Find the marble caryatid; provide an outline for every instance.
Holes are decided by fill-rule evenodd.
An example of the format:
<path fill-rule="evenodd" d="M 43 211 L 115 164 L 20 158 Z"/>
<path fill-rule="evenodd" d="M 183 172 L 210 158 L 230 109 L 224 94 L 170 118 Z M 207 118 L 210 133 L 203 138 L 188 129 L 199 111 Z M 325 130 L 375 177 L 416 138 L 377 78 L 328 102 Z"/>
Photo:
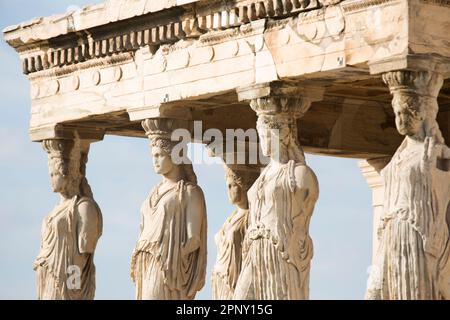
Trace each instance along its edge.
<path fill-rule="evenodd" d="M 44 220 L 42 226 L 42 236 L 39 254 L 34 263 L 34 268 L 37 273 L 37 279 L 38 299 L 53 300 L 72 300 L 93 299 L 95 294 L 95 276 L 94 253 L 98 240 L 102 233 L 102 215 L 100 209 L 94 200 L 92 192 L 85 176 L 86 167 L 89 144 L 78 139 L 71 140 L 54 139 L 43 141 L 43 146 L 48 154 L 49 169 L 53 191 L 60 194 L 60 201 L 53 210 Z"/>
<path fill-rule="evenodd" d="M 242 260 L 242 245 L 247 227 L 248 209 L 248 203 L 247 192 L 259 175 L 259 168 L 241 164 L 225 165 L 226 175 L 226 179 L 229 201 L 237 206 L 232 214 L 228 217 L 222 227 L 216 235 L 215 240 L 217 248 L 217 257 L 212 276 L 213 299 L 220 300 L 228 300 L 232 299 L 238 278 L 241 270 Z"/>
<path fill-rule="evenodd" d="M 385 190 L 383 210 L 379 232 L 379 245 L 376 257 L 377 263 L 372 268 L 366 299 L 450 299 L 449 241 L 450 161 L 450 150 L 446 145 L 436 120 L 439 109 L 437 99 L 443 80 L 439 74 L 425 71 L 397 71 L 384 74 L 382 79 L 388 84 L 393 97 L 392 105 L 395 113 L 397 131 L 406 137 L 387 166 L 381 172 Z"/>
<path fill-rule="evenodd" d="M 257 129 L 263 154 L 270 157 L 270 161 L 248 192 L 249 206 L 249 220 L 243 247 L 243 258 L 242 269 L 235 290 L 233 299 L 309 299 L 309 280 L 310 262 L 313 255 L 313 245 L 309 233 L 309 224 L 319 192 L 318 182 L 314 173 L 306 164 L 303 151 L 297 138 L 297 121 L 308 109 L 311 103 L 309 100 L 301 98 L 289 98 L 272 97 L 252 100 L 251 106 L 258 114 Z"/>
<path fill-rule="evenodd" d="M 202 190 L 198 185 L 196 176 L 190 163 L 175 161 L 173 149 L 179 142 L 170 140 L 173 130 L 181 128 L 185 121 L 169 119 L 146 119 L 142 123 L 147 135 L 150 139 L 155 172 L 163 176 L 162 180 L 150 193 L 141 208 L 141 214 L 140 235 L 132 256 L 131 269 L 131 276 L 136 286 L 136 300 L 185 300 L 194 299 L 198 291 L 204 286 L 206 269 L 207 253 L 206 243 L 207 229 L 206 209 L 204 197 Z"/>

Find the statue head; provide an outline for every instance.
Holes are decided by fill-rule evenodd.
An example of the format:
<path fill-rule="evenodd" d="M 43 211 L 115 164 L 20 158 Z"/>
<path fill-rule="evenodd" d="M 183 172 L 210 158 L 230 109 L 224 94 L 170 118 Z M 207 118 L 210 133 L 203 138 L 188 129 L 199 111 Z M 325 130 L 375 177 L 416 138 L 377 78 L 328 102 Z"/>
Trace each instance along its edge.
<path fill-rule="evenodd" d="M 262 115 L 258 117 L 257 126 L 258 134 L 263 155 L 271 157 L 276 153 L 280 151 L 281 152 L 288 149 L 294 142 L 295 144 L 297 130 L 294 119 L 284 115 Z"/>
<path fill-rule="evenodd" d="M 243 197 L 245 196 L 245 193 L 243 188 L 241 184 L 239 184 L 236 178 L 237 177 L 235 177 L 231 175 L 227 175 L 226 178 L 226 182 L 228 194 L 229 201 L 234 204 L 241 202 Z"/>
<path fill-rule="evenodd" d="M 80 149 L 75 144 L 74 140 L 56 139 L 52 139 L 43 141 L 43 148 L 48 154 L 49 172 L 51 179 L 51 183 L 53 191 L 72 198 L 75 195 L 80 194 L 80 184 L 82 179 L 82 175 L 80 169 L 80 164 L 81 156 Z"/>
<path fill-rule="evenodd" d="M 68 198 L 78 195 L 92 197 L 92 192 L 90 187 L 86 178 L 86 164 L 88 160 L 89 143 L 82 144 L 79 139 L 69 140 L 71 139 L 51 139 L 44 140 L 42 144 L 44 149 L 48 154 L 48 164 L 51 181 L 51 185 L 54 192 L 60 193 Z"/>
<path fill-rule="evenodd" d="M 424 128 L 424 122 L 427 117 L 426 107 L 424 109 L 424 101 L 421 101 L 421 98 L 414 94 L 409 94 L 407 93 L 401 94 L 398 93 L 394 95 L 392 103 L 395 116 L 395 121 L 398 132 L 402 135 L 409 136 L 415 136 L 420 135 Z"/>
<path fill-rule="evenodd" d="M 299 162 L 304 162 L 304 156 L 297 137 L 297 119 L 301 118 L 307 111 L 311 104 L 310 100 L 302 96 L 288 97 L 275 97 L 261 98 L 252 100 L 250 106 L 258 115 L 257 129 L 260 141 L 260 145 L 264 156 L 268 156 L 274 159 L 278 159 L 293 160 Z"/>
<path fill-rule="evenodd" d="M 248 204 L 247 193 L 250 188 L 259 176 L 259 166 L 239 165 L 225 165 L 225 169 L 226 175 L 225 175 L 228 194 L 229 200 L 231 203 L 235 204 L 244 208 L 248 208 Z"/>
<path fill-rule="evenodd" d="M 395 120 L 397 129 L 400 134 L 407 136 L 419 138 L 422 140 L 427 137 L 439 142 L 444 142 L 436 120 L 437 115 L 439 108 L 437 101 L 437 97 L 443 82 L 443 77 L 436 73 L 423 71 L 397 71 L 387 73 L 383 75 L 383 81 L 388 84 L 393 97 L 392 104 L 395 115 Z"/>
<path fill-rule="evenodd" d="M 174 153 L 174 148 L 182 142 L 172 140 L 172 132 L 177 129 L 186 129 L 189 127 L 187 121 L 174 119 L 162 118 L 158 118 L 154 119 L 147 119 L 142 121 L 142 125 L 151 142 L 151 146 L 153 161 L 153 166 L 156 173 L 162 175 L 167 175 L 175 170 L 179 170 L 179 178 L 197 185 L 197 178 L 193 170 L 192 164 L 185 160 L 188 160 L 186 155 L 187 149 L 187 145 L 179 149 L 179 153 Z M 180 163 L 173 161 L 172 157 L 174 154 L 181 159 L 185 159 Z"/>
<path fill-rule="evenodd" d="M 67 167 L 62 160 L 56 159 L 55 158 L 49 161 L 49 172 L 51 180 L 51 186 L 53 191 L 58 193 L 62 193 L 66 190 L 69 183 L 69 176 Z"/>
<path fill-rule="evenodd" d="M 167 141 L 161 140 L 154 140 L 151 150 L 153 158 L 153 165 L 155 173 L 165 175 L 172 171 L 176 166 L 173 162 L 171 158 L 171 148 L 162 145 Z"/>

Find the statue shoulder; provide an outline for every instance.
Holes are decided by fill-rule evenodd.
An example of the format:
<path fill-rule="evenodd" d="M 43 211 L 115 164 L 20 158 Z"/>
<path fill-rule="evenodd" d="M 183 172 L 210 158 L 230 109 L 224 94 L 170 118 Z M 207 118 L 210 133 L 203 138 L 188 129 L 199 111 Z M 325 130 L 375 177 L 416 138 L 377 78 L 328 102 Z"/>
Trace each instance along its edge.
<path fill-rule="evenodd" d="M 308 165 L 300 163 L 296 163 L 294 166 L 293 173 L 296 188 L 305 189 L 311 189 L 312 191 L 317 190 L 318 192 L 319 186 L 317 177 L 314 172 Z"/>
<path fill-rule="evenodd" d="M 204 199 L 204 195 L 203 191 L 200 186 L 191 183 L 187 183 L 186 186 L 186 191 L 187 195 L 191 197 L 191 198 Z"/>
<path fill-rule="evenodd" d="M 79 214 L 79 215 L 93 219 L 95 217 L 97 217 L 102 214 L 98 205 L 93 198 L 87 197 L 81 197 L 76 203 L 76 207 Z"/>

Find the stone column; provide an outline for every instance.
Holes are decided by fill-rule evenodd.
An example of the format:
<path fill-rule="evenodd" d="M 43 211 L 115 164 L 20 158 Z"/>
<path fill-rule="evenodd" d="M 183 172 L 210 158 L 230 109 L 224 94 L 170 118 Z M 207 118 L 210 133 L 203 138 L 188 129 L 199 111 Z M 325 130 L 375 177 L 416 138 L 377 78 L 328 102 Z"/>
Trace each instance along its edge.
<path fill-rule="evenodd" d="M 80 300 L 93 299 L 95 294 L 95 268 L 93 260 L 97 242 L 102 233 L 102 215 L 100 209 L 95 201 L 90 187 L 86 178 L 86 164 L 91 140 L 73 139 L 47 139 L 42 142 L 44 149 L 48 154 L 49 171 L 53 191 L 61 195 L 60 201 L 44 220 L 42 228 L 42 237 L 40 251 L 33 268 L 37 271 L 38 299 L 67 300 Z"/>
<path fill-rule="evenodd" d="M 386 164 L 390 161 L 390 157 L 385 157 L 373 159 L 363 160 L 359 162 L 359 166 L 363 175 L 372 191 L 373 220 L 372 252 L 372 265 L 377 264 L 375 263 L 376 253 L 378 248 L 379 238 L 379 233 L 380 221 L 382 217 L 384 196 L 384 185 L 383 180 L 380 173 Z"/>
<path fill-rule="evenodd" d="M 434 299 L 449 298 L 448 284 L 449 244 L 448 208 L 450 197 L 450 150 L 446 145 L 438 125 L 436 118 L 439 109 L 437 99 L 438 94 L 443 82 L 442 74 L 426 70 L 402 70 L 383 73 L 383 80 L 388 85 L 393 98 L 392 104 L 396 118 L 396 126 L 399 133 L 406 137 L 387 166 L 383 170 L 384 184 L 386 191 L 384 196 L 379 248 L 375 257 L 377 277 L 371 276 L 374 281 L 370 281 L 366 297 L 370 299 Z"/>
<path fill-rule="evenodd" d="M 235 289 L 234 299 L 309 299 L 309 282 L 310 264 L 313 254 L 313 245 L 309 233 L 309 224 L 319 193 L 318 181 L 314 173 L 306 164 L 303 151 L 298 139 L 297 122 L 309 108 L 312 102 L 318 96 L 312 95 L 317 90 L 295 87 L 287 87 L 279 83 L 271 83 L 266 86 L 262 86 L 239 92 L 240 96 L 250 98 L 250 105 L 258 116 L 257 128 L 263 155 L 270 157 L 269 163 L 248 192 L 249 206 L 248 228 L 246 232 L 243 248 L 243 259 L 242 270 Z"/>
<path fill-rule="evenodd" d="M 206 209 L 205 201 L 202 189 L 197 185 L 197 179 L 190 161 L 187 157 L 187 143 L 191 139 L 190 123 L 184 120 L 163 118 L 155 118 L 142 121 L 142 125 L 151 142 L 154 171 L 162 176 L 162 180 L 153 189 L 141 207 L 141 217 L 140 234 L 132 257 L 131 268 L 131 276 L 136 286 L 136 299 L 151 300 L 181 300 L 194 299 L 197 292 L 204 286 L 206 270 L 206 238 L 207 232 Z M 181 135 L 182 141 L 173 139 L 172 134 L 176 129 Z"/>

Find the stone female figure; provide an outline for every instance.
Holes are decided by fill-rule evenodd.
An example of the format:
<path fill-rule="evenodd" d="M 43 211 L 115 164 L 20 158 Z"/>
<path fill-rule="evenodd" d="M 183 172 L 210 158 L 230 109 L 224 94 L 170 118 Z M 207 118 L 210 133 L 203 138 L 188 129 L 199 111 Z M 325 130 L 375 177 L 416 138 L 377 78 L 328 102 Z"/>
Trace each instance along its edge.
<path fill-rule="evenodd" d="M 163 180 L 152 190 L 149 196 L 144 202 L 141 209 L 141 219 L 140 234 L 132 257 L 131 270 L 131 276 L 136 286 L 136 299 L 153 300 L 181 300 L 194 299 L 197 292 L 204 286 L 206 267 L 206 208 L 202 190 L 197 184 L 197 180 L 191 164 L 177 164 L 172 161 L 172 150 L 175 144 L 170 139 L 171 126 L 175 123 L 170 120 L 160 119 L 143 121 L 143 125 L 152 141 L 153 164 L 155 171 L 163 176 Z"/>
<path fill-rule="evenodd" d="M 102 232 L 102 217 L 100 209 L 94 200 L 91 190 L 85 177 L 85 167 L 87 160 L 87 149 L 82 151 L 78 140 L 45 140 L 42 145 L 49 155 L 49 168 L 53 191 L 61 194 L 61 201 L 43 221 L 41 246 L 39 254 L 34 263 L 34 269 L 37 273 L 38 299 L 66 300 L 93 299 L 95 292 L 95 268 L 93 260 L 97 242 Z"/>
<path fill-rule="evenodd" d="M 250 168 L 243 165 L 237 165 L 233 167 L 226 165 L 226 179 L 229 199 L 231 203 L 235 204 L 237 208 L 226 220 L 224 224 L 215 237 L 215 241 L 217 246 L 217 257 L 212 276 L 212 280 L 213 298 L 219 300 L 229 300 L 233 298 L 234 290 L 241 270 L 242 258 L 242 245 L 247 227 L 248 205 L 247 192 L 259 174 L 259 171 L 254 168 Z M 243 168 L 235 168 L 239 166 Z"/>
<path fill-rule="evenodd" d="M 250 189 L 248 193 L 249 203 L 249 224 L 244 243 L 244 258 L 241 273 L 236 286 L 234 299 L 307 299 L 309 295 L 309 275 L 310 263 L 313 253 L 312 241 L 309 235 L 309 223 L 319 192 L 317 178 L 311 169 L 306 165 L 303 152 L 298 142 L 295 115 L 291 113 L 267 113 L 264 109 L 268 104 L 261 101 L 252 101 L 252 107 L 257 111 L 259 116 L 257 126 L 261 147 L 264 155 L 271 158 L 270 162 Z M 292 107 L 296 107 L 296 99 Z"/>
<path fill-rule="evenodd" d="M 442 84 L 442 77 L 426 72 L 415 73 L 411 72 L 393 72 L 385 75 L 384 80 L 388 83 L 393 94 L 393 108 L 395 113 L 397 130 L 406 137 L 390 162 L 381 172 L 385 186 L 384 208 L 380 232 L 381 236 L 377 258 L 378 264 L 372 268 L 371 281 L 366 295 L 367 299 L 434 299 L 449 298 L 448 286 L 450 278 L 444 279 L 444 271 L 448 263 L 449 245 L 448 207 L 450 199 L 450 174 L 449 167 L 450 151 L 445 143 L 436 121 L 438 106 L 436 97 Z"/>

